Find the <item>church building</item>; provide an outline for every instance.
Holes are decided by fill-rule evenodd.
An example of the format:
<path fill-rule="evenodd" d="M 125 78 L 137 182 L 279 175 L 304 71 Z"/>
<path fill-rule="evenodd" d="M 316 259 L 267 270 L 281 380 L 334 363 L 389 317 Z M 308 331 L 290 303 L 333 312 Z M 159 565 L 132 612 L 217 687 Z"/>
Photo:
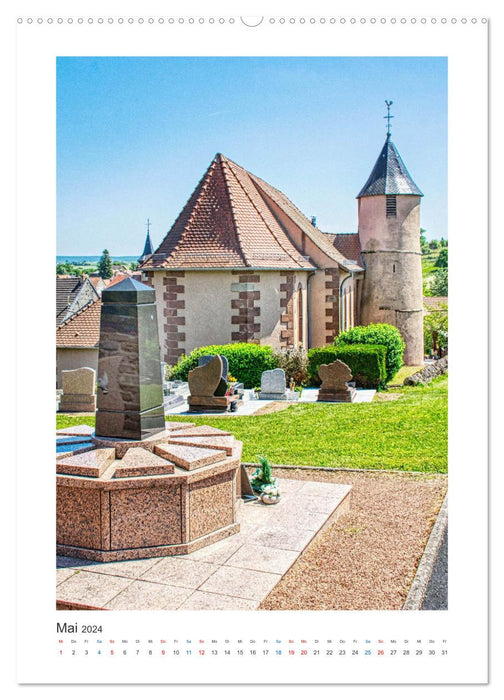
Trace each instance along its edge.
<path fill-rule="evenodd" d="M 156 250 L 150 254 L 150 236 L 140 266 L 144 281 L 155 287 L 158 312 L 158 325 L 164 362 L 175 364 L 180 356 L 199 346 L 243 341 L 271 345 L 276 348 L 302 347 L 306 349 L 331 344 L 337 334 L 354 326 L 375 323 L 390 323 L 399 329 L 406 343 L 405 365 L 423 365 L 423 318 L 420 237 L 420 199 L 423 195 L 410 176 L 388 132 L 386 140 L 370 176 L 358 196 L 358 233 L 324 233 L 279 190 L 220 153 L 216 155 L 170 230 Z"/>

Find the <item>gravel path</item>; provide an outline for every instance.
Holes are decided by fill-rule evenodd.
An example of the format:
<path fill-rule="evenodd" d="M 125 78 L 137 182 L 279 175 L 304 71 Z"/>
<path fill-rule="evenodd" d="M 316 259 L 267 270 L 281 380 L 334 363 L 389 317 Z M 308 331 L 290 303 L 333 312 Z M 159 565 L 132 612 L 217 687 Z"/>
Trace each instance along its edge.
<path fill-rule="evenodd" d="M 447 489 L 447 476 L 426 474 L 307 470 L 274 468 L 274 476 L 288 478 L 352 484 L 350 511 L 333 524 L 329 524 L 312 542 L 308 548 L 263 602 L 259 609 L 275 610 L 279 609 L 401 610 L 416 570 Z"/>

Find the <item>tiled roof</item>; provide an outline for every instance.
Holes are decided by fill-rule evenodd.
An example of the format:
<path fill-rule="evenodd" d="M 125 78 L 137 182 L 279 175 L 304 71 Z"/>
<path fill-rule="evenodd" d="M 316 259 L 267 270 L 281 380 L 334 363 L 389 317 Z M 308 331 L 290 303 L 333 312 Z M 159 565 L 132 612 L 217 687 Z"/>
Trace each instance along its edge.
<path fill-rule="evenodd" d="M 65 277 L 56 277 L 56 325 L 62 323 L 68 311 L 69 307 L 83 287 L 84 281 L 81 277 Z"/>
<path fill-rule="evenodd" d="M 346 269 L 360 270 L 360 267 L 352 265 L 345 264 L 343 255 L 333 246 L 324 233 L 314 226 L 311 221 L 279 190 L 273 187 L 255 175 L 249 174 L 252 180 L 260 190 L 275 203 L 304 233 L 312 242 L 330 258 Z"/>
<path fill-rule="evenodd" d="M 328 233 L 330 234 L 323 234 L 330 240 L 332 244 L 346 260 L 356 260 L 358 265 L 362 266 L 360 241 L 358 233 L 344 233 L 334 234 Z"/>
<path fill-rule="evenodd" d="M 92 301 L 99 298 L 99 294 L 88 278 L 75 277 L 56 277 L 56 326 L 58 326 L 77 311 Z"/>
<path fill-rule="evenodd" d="M 168 268 L 189 269 L 239 269 L 244 268 L 267 269 L 314 269 L 312 263 L 298 251 L 265 202 L 251 174 L 221 154 L 217 154 L 169 232 L 154 254 L 140 267 L 144 269 Z"/>
<path fill-rule="evenodd" d="M 132 276 L 127 273 L 121 272 L 116 271 L 114 275 L 111 279 L 107 280 L 107 288 L 109 288 L 114 285 L 122 281 L 131 277 Z"/>
<path fill-rule="evenodd" d="M 99 343 L 100 331 L 101 300 L 99 299 L 88 304 L 62 324 L 56 330 L 56 344 L 58 348 L 97 348 Z"/>
<path fill-rule="evenodd" d="M 359 198 L 364 196 L 387 195 L 415 195 L 422 196 L 424 195 L 412 179 L 397 150 L 389 135 L 388 134 L 385 143 L 370 175 L 366 183 L 357 196 Z"/>

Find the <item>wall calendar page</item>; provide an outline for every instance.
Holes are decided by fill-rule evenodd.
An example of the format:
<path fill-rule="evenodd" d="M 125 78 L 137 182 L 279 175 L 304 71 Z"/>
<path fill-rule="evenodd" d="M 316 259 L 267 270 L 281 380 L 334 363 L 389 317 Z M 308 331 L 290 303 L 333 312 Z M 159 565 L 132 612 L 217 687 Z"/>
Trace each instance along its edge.
<path fill-rule="evenodd" d="M 17 335 L 18 397 L 31 397 L 31 420 L 18 403 L 17 478 L 17 688 L 98 685 L 167 685 L 272 686 L 381 686 L 413 693 L 424 685 L 486 687 L 488 680 L 487 519 L 487 91 L 489 19 L 475 7 L 473 13 L 423 14 L 421 6 L 393 14 L 377 7 L 352 15 L 352 8 L 238 9 L 96 4 L 24 9 L 21 4 L 9 19 L 16 36 L 16 242 L 18 320 Z"/>

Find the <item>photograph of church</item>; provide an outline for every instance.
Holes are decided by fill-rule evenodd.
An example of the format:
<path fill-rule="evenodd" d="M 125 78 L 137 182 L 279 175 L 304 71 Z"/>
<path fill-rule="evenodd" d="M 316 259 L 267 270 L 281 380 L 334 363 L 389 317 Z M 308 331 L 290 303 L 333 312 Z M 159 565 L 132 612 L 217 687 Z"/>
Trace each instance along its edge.
<path fill-rule="evenodd" d="M 331 344 L 336 334 L 357 325 L 388 323 L 398 327 L 406 345 L 404 360 L 405 365 L 423 365 L 423 316 L 420 235 L 420 204 L 423 194 L 410 175 L 390 135 L 390 118 L 385 142 L 367 180 L 357 196 L 358 231 L 354 233 L 322 232 L 314 218 L 307 218 L 283 192 L 218 152 L 167 234 L 154 251 L 148 233 L 140 265 L 143 281 L 155 287 L 161 348 L 165 363 L 176 364 L 180 356 L 202 345 L 241 342 L 267 344 L 277 348 L 301 347 L 305 349 Z"/>
<path fill-rule="evenodd" d="M 56 364 L 58 610 L 240 611 L 435 610 L 447 609 L 448 358 L 437 353 L 434 338 L 448 326 L 438 306 L 448 296 L 430 288 L 441 271 L 447 286 L 447 61 L 437 57 L 244 57 L 240 56 L 116 57 L 63 57 L 58 60 L 58 222 Z M 425 553 L 437 571 L 432 588 L 422 563 Z"/>

